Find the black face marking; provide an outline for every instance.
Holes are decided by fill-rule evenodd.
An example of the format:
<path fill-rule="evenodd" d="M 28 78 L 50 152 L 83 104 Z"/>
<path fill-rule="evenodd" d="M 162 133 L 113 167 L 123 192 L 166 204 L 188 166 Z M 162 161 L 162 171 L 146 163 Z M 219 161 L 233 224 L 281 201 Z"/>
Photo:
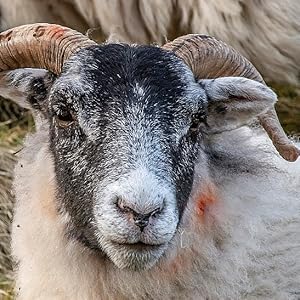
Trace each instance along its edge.
<path fill-rule="evenodd" d="M 194 115 L 193 113 L 190 127 L 190 131 L 197 134 L 197 135 L 199 134 L 200 126 L 203 125 L 208 126 L 207 123 L 207 111 L 202 109 L 201 109 L 196 113 Z"/>
<path fill-rule="evenodd" d="M 49 72 L 46 76 L 42 77 L 38 77 L 34 79 L 30 82 L 30 86 L 28 88 L 29 94 L 27 98 L 27 101 L 31 104 L 32 108 L 38 110 L 43 114 L 45 115 L 47 110 L 47 101 L 44 101 L 48 98 L 48 94 L 49 90 L 53 83 L 55 79 L 55 75 Z M 22 81 L 23 78 L 20 76 L 19 80 Z"/>
<path fill-rule="evenodd" d="M 220 104 L 215 107 L 215 112 L 219 114 L 224 115 L 226 114 L 228 108 L 227 108 L 225 104 Z"/>
<path fill-rule="evenodd" d="M 190 194 L 193 181 L 193 173 L 201 142 L 201 133 L 194 134 L 190 128 L 196 114 L 205 120 L 206 110 L 205 95 L 194 79 L 193 75 L 183 62 L 172 53 L 156 47 L 144 46 L 131 46 L 119 44 L 111 44 L 102 46 L 94 46 L 81 50 L 67 62 L 60 77 L 56 80 L 50 92 L 48 111 L 50 126 L 50 146 L 54 157 L 58 186 L 57 196 L 62 209 L 71 215 L 72 223 L 69 228 L 69 233 L 90 248 L 98 248 L 93 210 L 96 201 L 95 197 L 102 182 L 111 183 L 125 176 L 131 171 L 142 166 L 175 191 L 178 213 L 181 217 Z M 62 127 L 57 122 L 57 116 L 71 116 L 76 121 L 70 126 Z"/>

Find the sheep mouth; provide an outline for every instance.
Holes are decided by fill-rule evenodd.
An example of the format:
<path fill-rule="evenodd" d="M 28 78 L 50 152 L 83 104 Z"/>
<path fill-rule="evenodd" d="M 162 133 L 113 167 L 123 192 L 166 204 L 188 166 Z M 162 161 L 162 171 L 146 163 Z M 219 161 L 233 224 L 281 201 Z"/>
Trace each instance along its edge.
<path fill-rule="evenodd" d="M 151 251 L 156 250 L 162 247 L 164 245 L 162 244 L 148 244 L 143 242 L 129 243 L 120 243 L 114 242 L 114 244 L 120 247 L 126 248 L 127 250 L 140 251 Z"/>
<path fill-rule="evenodd" d="M 134 271 L 139 271 L 149 269 L 155 265 L 158 260 L 163 254 L 166 249 L 167 245 L 166 243 L 156 244 L 151 244 L 145 243 L 140 241 L 135 243 L 128 243 L 111 241 L 109 246 L 105 249 L 106 253 L 112 262 L 120 269 L 128 269 Z"/>

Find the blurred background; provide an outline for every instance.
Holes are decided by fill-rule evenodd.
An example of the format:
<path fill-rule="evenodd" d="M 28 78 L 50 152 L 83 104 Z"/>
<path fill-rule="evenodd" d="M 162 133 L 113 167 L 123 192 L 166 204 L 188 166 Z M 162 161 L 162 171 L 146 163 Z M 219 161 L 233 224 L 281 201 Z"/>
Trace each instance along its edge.
<path fill-rule="evenodd" d="M 274 0 L 270 1 L 256 0 L 102 0 L 0 0 L 0 32 L 19 25 L 40 22 L 55 23 L 64 25 L 80 31 L 100 43 L 106 40 L 144 44 L 163 44 L 167 41 L 188 33 L 199 33 L 212 35 L 224 41 L 239 51 L 252 62 L 261 73 L 268 84 L 275 90 L 279 97 L 276 109 L 282 124 L 287 133 L 296 139 L 300 137 L 300 0 Z M 10 100 L 0 98 L 0 299 L 12 299 L 12 265 L 9 253 L 9 236 L 14 198 L 11 188 L 12 175 L 15 159 L 14 153 L 20 149 L 22 141 L 27 132 L 34 131 L 34 124 L 29 111 L 20 108 Z"/>

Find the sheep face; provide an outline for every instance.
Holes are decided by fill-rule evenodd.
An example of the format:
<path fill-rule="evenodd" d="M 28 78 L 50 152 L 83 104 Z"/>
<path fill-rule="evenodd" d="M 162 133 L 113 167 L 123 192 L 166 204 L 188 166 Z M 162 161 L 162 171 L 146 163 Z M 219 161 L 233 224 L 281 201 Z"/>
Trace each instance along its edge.
<path fill-rule="evenodd" d="M 68 62 L 63 73 L 57 80 L 51 90 L 49 99 L 50 145 L 53 154 L 59 191 L 59 201 L 62 210 L 71 216 L 68 231 L 70 236 L 79 240 L 89 247 L 105 253 L 120 268 L 142 269 L 152 266 L 163 253 L 174 235 L 190 193 L 193 180 L 194 165 L 200 148 L 201 134 L 199 134 L 200 122 L 196 124 L 195 117 L 205 120 L 206 108 L 206 95 L 195 81 L 191 71 L 177 58 L 172 54 L 155 47 L 132 47 L 120 45 L 108 45 L 103 47 L 99 46 L 81 51 Z"/>
<path fill-rule="evenodd" d="M 88 248 L 105 255 L 120 268 L 139 270 L 151 267 L 164 255 L 176 233 L 192 190 L 195 169 L 206 175 L 206 145 L 210 134 L 233 129 L 244 124 L 273 105 L 276 98 L 273 92 L 262 84 L 243 78 L 224 78 L 196 81 L 190 69 L 174 54 L 156 47 L 110 44 L 102 46 L 93 46 L 79 51 L 65 64 L 61 74 L 57 79 L 47 72 L 28 70 L 10 72 L 1 79 L 2 93 L 9 97 L 11 90 L 18 89 L 25 99 L 18 102 L 35 110 L 36 115 L 42 116 L 49 128 L 49 148 L 55 169 L 55 174 L 58 187 L 56 199 L 60 214 L 69 216 L 66 230 L 68 238 L 77 240 Z M 19 100 L 19 93 L 13 93 L 15 100 Z"/>

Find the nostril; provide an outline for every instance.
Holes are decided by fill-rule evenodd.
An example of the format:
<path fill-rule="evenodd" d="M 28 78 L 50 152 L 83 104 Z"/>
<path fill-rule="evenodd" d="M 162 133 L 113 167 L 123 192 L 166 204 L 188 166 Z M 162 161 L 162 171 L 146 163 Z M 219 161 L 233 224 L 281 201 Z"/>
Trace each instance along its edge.
<path fill-rule="evenodd" d="M 154 218 L 160 213 L 161 213 L 164 207 L 163 202 L 162 205 L 158 205 L 151 208 L 152 207 L 148 205 L 144 207 L 142 206 L 144 205 L 138 205 L 131 203 L 129 203 L 121 197 L 117 197 L 114 202 L 118 210 L 123 214 L 125 214 L 130 217 L 131 221 L 143 231 L 143 230 L 149 223 L 150 218 Z"/>
<path fill-rule="evenodd" d="M 161 209 L 160 207 L 155 209 L 154 210 L 147 214 L 139 214 L 135 212 L 133 212 L 133 216 L 134 224 L 141 228 L 142 231 L 147 225 L 148 225 L 150 217 L 155 217 L 160 211 L 161 213 Z"/>
<path fill-rule="evenodd" d="M 137 209 L 134 207 L 133 206 L 135 205 L 128 205 L 126 201 L 123 199 L 119 197 L 117 197 L 114 203 L 117 207 L 117 208 L 123 212 L 130 212 L 137 215 L 154 216 L 162 211 L 164 205 L 158 206 L 152 209 L 149 207 L 145 209 L 141 208 Z"/>
<path fill-rule="evenodd" d="M 154 217 L 155 216 L 161 212 L 163 208 L 161 207 L 157 207 L 157 208 L 150 212 L 149 215 L 150 216 Z"/>
<path fill-rule="evenodd" d="M 124 200 L 120 198 L 117 198 L 116 204 L 118 208 L 119 209 L 123 212 L 126 213 L 130 212 L 134 212 L 134 210 L 125 204 Z"/>
<path fill-rule="evenodd" d="M 149 216 L 147 215 L 148 216 L 142 215 L 137 215 L 133 217 L 134 220 L 134 224 L 141 228 L 141 230 L 145 228 L 148 225 L 149 221 Z"/>

